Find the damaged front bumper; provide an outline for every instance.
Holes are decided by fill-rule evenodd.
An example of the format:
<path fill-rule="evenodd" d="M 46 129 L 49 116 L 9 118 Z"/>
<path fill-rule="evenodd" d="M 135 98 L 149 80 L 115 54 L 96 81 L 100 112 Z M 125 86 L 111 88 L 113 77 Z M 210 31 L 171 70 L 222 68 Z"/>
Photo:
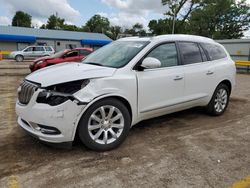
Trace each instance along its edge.
<path fill-rule="evenodd" d="M 18 124 L 25 130 L 42 141 L 47 142 L 54 143 L 58 143 L 73 142 L 75 134 L 79 117 L 86 105 L 83 104 L 79 105 L 79 101 L 75 100 L 70 100 L 70 99 L 66 101 L 61 104 L 54 106 L 47 104 L 41 103 L 37 103 L 37 98 L 39 94 L 43 90 L 38 89 L 33 95 L 27 105 L 23 105 L 17 101 L 16 106 L 16 112 L 18 116 Z"/>

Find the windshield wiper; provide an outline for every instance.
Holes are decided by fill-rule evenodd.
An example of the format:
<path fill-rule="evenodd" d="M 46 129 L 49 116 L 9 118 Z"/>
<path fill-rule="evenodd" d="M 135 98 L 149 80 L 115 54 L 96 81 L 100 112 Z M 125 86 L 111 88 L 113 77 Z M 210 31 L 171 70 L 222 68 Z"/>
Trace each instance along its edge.
<path fill-rule="evenodd" d="M 99 66 L 104 66 L 102 64 L 93 62 L 87 62 L 86 64 L 96 65 Z"/>

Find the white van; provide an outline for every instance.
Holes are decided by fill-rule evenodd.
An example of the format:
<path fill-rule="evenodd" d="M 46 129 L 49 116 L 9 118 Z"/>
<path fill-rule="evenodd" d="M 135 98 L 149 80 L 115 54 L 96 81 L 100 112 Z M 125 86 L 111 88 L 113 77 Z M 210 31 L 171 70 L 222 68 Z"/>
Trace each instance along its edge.
<path fill-rule="evenodd" d="M 21 62 L 25 59 L 32 59 L 44 56 L 50 56 L 50 55 L 55 53 L 55 50 L 50 46 L 29 46 L 20 51 L 14 51 L 10 53 L 9 57 L 16 60 L 17 62 Z"/>

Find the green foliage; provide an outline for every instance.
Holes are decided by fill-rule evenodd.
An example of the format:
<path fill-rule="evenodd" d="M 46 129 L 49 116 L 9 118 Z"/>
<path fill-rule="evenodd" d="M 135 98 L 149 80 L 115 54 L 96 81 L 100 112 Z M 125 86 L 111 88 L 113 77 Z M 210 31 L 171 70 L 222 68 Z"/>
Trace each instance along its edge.
<path fill-rule="evenodd" d="M 119 26 L 110 26 L 109 31 L 106 32 L 106 35 L 111 38 L 111 39 L 116 40 L 118 36 L 118 34 L 122 33 L 122 28 Z"/>
<path fill-rule="evenodd" d="M 52 15 L 48 18 L 47 23 L 45 26 L 46 29 L 54 29 L 59 30 L 64 29 L 64 23 L 65 19 L 59 17 L 53 14 L 54 15 Z"/>
<path fill-rule="evenodd" d="M 138 23 L 134 24 L 136 25 L 133 25 L 131 29 L 126 29 L 124 33 L 133 35 L 134 36 L 146 36 L 146 31 L 144 29 L 142 24 Z"/>
<path fill-rule="evenodd" d="M 209 37 L 216 39 L 228 39 L 239 38 L 243 36 L 244 31 L 248 30 L 250 21 L 250 16 L 249 5 L 247 5 L 245 0 L 238 1 L 232 0 L 205 0 L 203 6 L 203 7 L 196 10 L 192 14 L 189 21 L 190 25 L 190 29 L 189 33 L 193 34 L 197 34 Z"/>
<path fill-rule="evenodd" d="M 72 25 L 64 24 L 63 26 L 63 30 L 72 31 L 82 31 L 82 28 L 77 27 L 76 25 Z"/>
<path fill-rule="evenodd" d="M 12 20 L 12 26 L 25 27 L 31 27 L 31 21 L 32 17 L 28 14 L 22 11 L 17 11 Z"/>
<path fill-rule="evenodd" d="M 199 35 L 210 37 L 216 39 L 226 39 L 239 38 L 243 36 L 243 32 L 249 29 L 250 21 L 250 8 L 246 1 L 247 0 L 241 0 L 239 1 L 233 0 L 178 0 L 162 0 L 162 4 L 166 6 L 168 10 L 165 14 L 166 18 L 157 20 L 151 20 L 148 25 L 151 32 L 156 35 L 164 34 L 168 34 L 172 32 L 173 22 L 176 14 L 175 29 L 175 33 L 183 33 Z"/>
<path fill-rule="evenodd" d="M 169 32 L 169 30 L 167 30 L 167 33 L 172 33 L 172 32 L 177 33 L 181 32 L 182 33 L 186 31 L 185 28 L 187 19 L 188 19 L 192 11 L 193 11 L 201 6 L 201 0 L 162 0 L 162 5 L 166 6 L 167 10 L 165 14 L 166 18 L 164 21 L 164 22 L 168 24 L 168 28 L 172 27 L 171 28 L 171 32 Z M 173 28 L 173 24 L 175 24 L 174 26 L 174 30 L 172 30 Z"/>
<path fill-rule="evenodd" d="M 99 15 L 94 15 L 93 17 L 89 19 L 83 28 L 84 31 L 88 32 L 105 33 L 109 30 L 110 24 L 109 20 L 106 18 Z"/>

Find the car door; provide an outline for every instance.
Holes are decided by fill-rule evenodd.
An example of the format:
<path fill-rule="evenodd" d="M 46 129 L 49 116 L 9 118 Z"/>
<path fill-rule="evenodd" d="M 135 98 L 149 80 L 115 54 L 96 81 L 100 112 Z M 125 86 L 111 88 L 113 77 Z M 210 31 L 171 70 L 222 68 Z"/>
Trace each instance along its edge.
<path fill-rule="evenodd" d="M 50 55 L 53 54 L 53 51 L 51 47 L 50 46 L 46 46 L 44 47 L 45 49 L 45 53 L 46 55 Z"/>
<path fill-rule="evenodd" d="M 158 115 L 163 114 L 175 106 L 180 104 L 183 102 L 184 82 L 184 75 L 183 71 L 182 66 L 179 66 L 178 56 L 176 47 L 176 43 L 166 43 L 158 46 L 148 53 L 144 58 L 149 57 L 153 57 L 158 59 L 161 63 L 161 67 L 153 69 L 145 69 L 142 71 L 137 71 L 138 91 L 138 109 L 139 113 L 142 118 L 146 117 L 149 118 Z"/>
<path fill-rule="evenodd" d="M 83 49 L 80 49 L 79 52 L 79 61 L 80 61 L 91 53 L 91 51 Z"/>
<path fill-rule="evenodd" d="M 39 47 L 34 47 L 34 50 L 33 57 L 40 57 L 46 55 L 46 51 L 45 51 L 44 47 L 40 46 L 41 47 L 37 46 Z"/>
<path fill-rule="evenodd" d="M 206 103 L 211 92 L 212 91 L 213 93 L 214 81 L 215 77 L 214 76 L 214 64 L 209 61 L 207 56 L 205 52 L 201 46 L 197 43 L 189 42 L 178 42 L 178 46 L 183 66 L 183 69 L 185 77 L 185 89 L 184 93 L 186 101 L 193 102 L 193 105 L 201 104 L 202 103 Z"/>
<path fill-rule="evenodd" d="M 76 49 L 75 51 L 71 51 L 65 54 L 64 57 L 64 62 L 67 62 L 78 61 L 79 56 L 78 58 L 79 53 Z"/>
<path fill-rule="evenodd" d="M 33 53 L 33 51 L 34 47 L 27 47 L 27 48 L 23 50 L 23 55 L 25 58 L 30 57 L 32 57 Z"/>

